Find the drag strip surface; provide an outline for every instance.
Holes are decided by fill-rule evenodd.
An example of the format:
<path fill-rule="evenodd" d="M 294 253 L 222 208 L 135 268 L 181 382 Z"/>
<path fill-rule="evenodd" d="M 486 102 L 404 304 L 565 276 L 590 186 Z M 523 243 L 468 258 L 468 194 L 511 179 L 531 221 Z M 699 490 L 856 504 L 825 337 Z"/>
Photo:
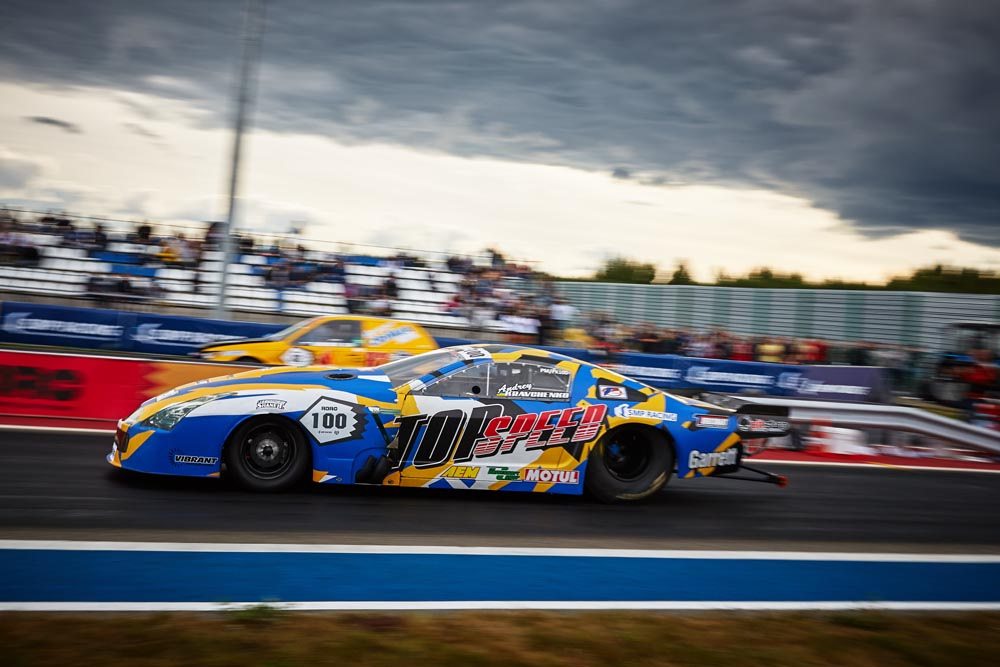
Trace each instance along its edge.
<path fill-rule="evenodd" d="M 111 436 L 2 431 L 0 435 L 0 537 L 30 539 L 105 539 L 323 543 L 685 548 L 728 548 L 911 551 L 943 553 L 998 553 L 1000 542 L 1000 476 L 982 473 L 843 468 L 773 467 L 792 480 L 788 488 L 718 479 L 671 482 L 666 491 L 645 504 L 603 505 L 584 498 L 524 494 L 306 485 L 287 494 L 267 495 L 246 493 L 217 480 L 170 478 L 121 473 L 105 463 Z"/>

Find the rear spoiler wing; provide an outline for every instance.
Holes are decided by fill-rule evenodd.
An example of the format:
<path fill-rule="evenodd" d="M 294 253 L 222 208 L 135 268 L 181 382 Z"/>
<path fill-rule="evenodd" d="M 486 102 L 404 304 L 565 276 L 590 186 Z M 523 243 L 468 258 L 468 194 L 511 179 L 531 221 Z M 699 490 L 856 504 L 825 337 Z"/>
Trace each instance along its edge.
<path fill-rule="evenodd" d="M 786 435 L 790 432 L 791 426 L 788 419 L 789 410 L 786 406 L 765 405 L 744 401 L 736 397 L 706 392 L 697 396 L 698 399 L 715 404 L 734 411 L 737 418 L 737 434 L 744 440 L 748 439 L 778 437 Z"/>

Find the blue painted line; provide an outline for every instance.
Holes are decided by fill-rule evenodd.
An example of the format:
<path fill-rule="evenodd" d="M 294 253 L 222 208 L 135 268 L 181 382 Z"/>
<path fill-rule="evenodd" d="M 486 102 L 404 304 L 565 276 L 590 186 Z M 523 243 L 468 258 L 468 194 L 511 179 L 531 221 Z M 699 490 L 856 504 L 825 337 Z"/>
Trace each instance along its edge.
<path fill-rule="evenodd" d="M 0 602 L 154 602 L 359 601 L 520 601 L 741 601 L 1000 602 L 1000 562 L 912 562 L 722 558 L 676 558 L 368 553 L 314 553 L 69 550 L 57 549 L 0 549 Z"/>

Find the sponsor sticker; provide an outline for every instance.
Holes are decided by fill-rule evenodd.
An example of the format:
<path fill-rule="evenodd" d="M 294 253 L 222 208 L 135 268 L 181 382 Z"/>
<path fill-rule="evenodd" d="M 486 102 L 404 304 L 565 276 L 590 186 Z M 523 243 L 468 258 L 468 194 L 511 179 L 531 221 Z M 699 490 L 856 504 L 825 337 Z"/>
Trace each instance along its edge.
<path fill-rule="evenodd" d="M 398 437 L 399 461 L 412 460 L 415 467 L 424 468 L 468 462 L 476 458 L 492 457 L 509 453 L 520 447 L 526 451 L 569 446 L 594 440 L 602 427 L 608 408 L 605 403 L 541 411 L 536 413 L 510 413 L 511 406 L 497 403 L 474 407 L 469 413 L 457 409 L 429 414 L 406 415 L 400 418 L 400 429 Z M 501 474 L 501 467 L 497 466 L 497 474 Z"/>
<path fill-rule="evenodd" d="M 280 359 L 283 364 L 290 366 L 306 366 L 312 364 L 314 360 L 314 356 L 312 352 L 303 348 L 291 347 L 280 355 Z"/>
<path fill-rule="evenodd" d="M 356 405 L 324 396 L 307 409 L 299 421 L 321 446 L 359 437 L 363 431 L 364 423 L 361 411 Z"/>
<path fill-rule="evenodd" d="M 619 386 L 609 386 L 603 385 L 598 387 L 599 398 L 608 399 L 618 399 L 623 400 L 627 399 L 627 391 L 625 387 Z"/>
<path fill-rule="evenodd" d="M 523 480 L 527 482 L 552 483 L 578 484 L 580 478 L 579 471 L 575 470 L 554 470 L 538 468 L 526 468 L 521 471 Z"/>
<path fill-rule="evenodd" d="M 729 428 L 729 417 L 724 415 L 700 414 L 695 416 L 697 427 L 704 428 L 727 429 Z"/>
<path fill-rule="evenodd" d="M 181 463 L 203 465 L 216 465 L 218 462 L 218 457 L 199 456 L 179 454 L 173 454 L 173 462 L 177 464 Z"/>
<path fill-rule="evenodd" d="M 675 413 L 631 408 L 629 406 L 621 405 L 614 409 L 615 416 L 622 418 L 630 418 L 651 419 L 670 422 L 676 422 L 679 416 Z"/>
<path fill-rule="evenodd" d="M 485 349 L 472 347 L 467 347 L 456 350 L 456 352 L 461 359 L 466 360 L 472 360 L 490 358 L 490 354 Z"/>
<path fill-rule="evenodd" d="M 788 431 L 790 425 L 788 421 L 767 419 L 757 417 L 743 416 L 738 419 L 737 430 L 741 432 L 768 433 L 775 433 L 782 434 Z"/>
<path fill-rule="evenodd" d="M 516 481 L 520 479 L 520 471 L 516 469 L 512 469 L 506 466 L 492 466 L 487 469 L 487 474 L 494 477 L 499 481 Z"/>
<path fill-rule="evenodd" d="M 473 454 L 478 457 L 491 456 L 511 452 L 518 443 L 522 443 L 526 451 L 579 442 L 587 442 L 596 437 L 606 413 L 606 408 L 602 403 L 585 407 L 575 407 L 538 413 L 524 413 L 514 416 L 504 415 L 493 418 L 486 424 L 482 436 L 473 442 Z"/>
<path fill-rule="evenodd" d="M 723 468 L 737 466 L 739 455 L 739 447 L 733 446 L 721 452 L 710 452 L 704 453 L 697 450 L 692 450 L 689 456 L 688 467 L 693 470 L 707 468 Z"/>
<path fill-rule="evenodd" d="M 554 375 L 569 375 L 570 371 L 564 369 L 553 367 L 542 367 L 538 370 L 541 374 Z"/>
<path fill-rule="evenodd" d="M 447 478 L 474 479 L 477 477 L 480 468 L 476 466 L 462 466 L 450 466 L 441 476 Z"/>
<path fill-rule="evenodd" d="M 256 410 L 283 410 L 286 404 L 286 400 L 272 399 L 262 399 L 257 401 L 256 406 Z"/>
<path fill-rule="evenodd" d="M 395 322 L 380 326 L 372 330 L 367 337 L 367 345 L 373 347 L 378 347 L 391 342 L 398 344 L 405 344 L 416 339 L 420 336 L 413 327 L 408 325 L 397 325 Z"/>

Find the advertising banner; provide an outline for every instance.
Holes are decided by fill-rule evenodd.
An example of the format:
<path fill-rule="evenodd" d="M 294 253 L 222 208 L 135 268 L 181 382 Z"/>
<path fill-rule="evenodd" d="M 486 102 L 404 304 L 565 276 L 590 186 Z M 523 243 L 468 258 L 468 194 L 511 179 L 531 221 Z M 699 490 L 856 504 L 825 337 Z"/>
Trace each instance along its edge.
<path fill-rule="evenodd" d="M 53 425 L 59 425 L 63 420 L 95 422 L 95 426 L 107 426 L 128 415 L 143 401 L 185 383 L 245 370 L 249 367 L 194 362 L 162 361 L 110 357 L 0 350 L 0 423 L 24 424 L 26 419 L 42 418 Z"/>
<path fill-rule="evenodd" d="M 237 322 L 164 315 L 156 315 L 137 313 L 133 322 L 129 323 L 123 333 L 123 349 L 152 354 L 186 355 L 204 345 L 228 339 L 261 337 L 282 329 L 286 325 Z"/>
<path fill-rule="evenodd" d="M 830 366 L 805 366 L 684 357 L 673 355 L 655 355 L 636 353 L 620 353 L 607 363 L 597 362 L 625 375 L 661 389 L 696 388 L 723 393 L 768 395 L 811 399 L 883 402 L 889 398 L 885 369 L 877 367 Z"/>
<path fill-rule="evenodd" d="M 93 308 L 71 307 L 15 302 L 3 302 L 0 306 L 0 342 L 58 346 L 87 349 L 130 351 L 151 354 L 184 356 L 204 345 L 226 339 L 260 337 L 282 329 L 286 325 L 238 322 Z"/>
<path fill-rule="evenodd" d="M 0 306 L 0 342 L 9 342 L 39 345 L 47 345 L 93 349 L 122 349 L 123 335 L 133 314 L 114 310 L 83 308 L 70 308 L 40 304 L 4 302 Z"/>

